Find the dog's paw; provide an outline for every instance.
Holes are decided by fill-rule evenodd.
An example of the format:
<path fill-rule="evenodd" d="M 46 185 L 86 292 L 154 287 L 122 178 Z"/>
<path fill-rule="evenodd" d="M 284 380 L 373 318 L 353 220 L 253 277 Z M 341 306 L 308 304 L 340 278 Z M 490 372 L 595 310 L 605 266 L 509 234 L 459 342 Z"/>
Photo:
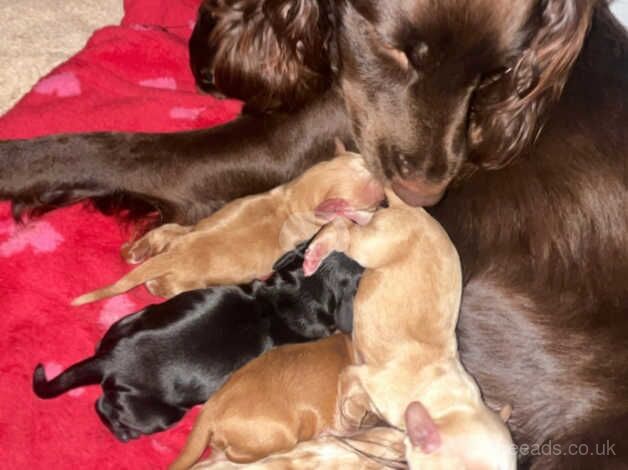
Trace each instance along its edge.
<path fill-rule="evenodd" d="M 173 282 L 167 275 L 159 278 L 147 281 L 145 285 L 148 291 L 153 295 L 160 297 L 166 298 L 170 298 L 186 290 L 182 288 L 175 282 Z"/>
<path fill-rule="evenodd" d="M 141 239 L 135 242 L 128 242 L 122 245 L 120 255 L 128 264 L 138 264 L 155 254 L 150 244 L 145 239 Z"/>

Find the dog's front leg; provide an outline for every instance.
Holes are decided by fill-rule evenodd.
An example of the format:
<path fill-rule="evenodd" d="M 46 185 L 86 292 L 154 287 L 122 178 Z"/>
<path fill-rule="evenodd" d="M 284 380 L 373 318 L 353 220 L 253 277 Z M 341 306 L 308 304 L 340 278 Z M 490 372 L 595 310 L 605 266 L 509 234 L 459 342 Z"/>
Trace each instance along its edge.
<path fill-rule="evenodd" d="M 335 135 L 348 142 L 352 139 L 350 123 L 340 96 L 331 90 L 299 111 L 288 115 L 280 113 L 261 116 L 244 116 L 230 123 L 206 130 L 188 132 L 155 134 L 99 133 L 51 136 L 27 140 L 0 141 L 0 199 L 11 199 L 15 216 L 36 209 L 43 210 L 73 203 L 88 198 L 126 195 L 149 203 L 159 210 L 164 221 L 191 225 L 236 198 L 265 191 L 292 179 L 314 164 L 333 156 Z"/>
<path fill-rule="evenodd" d="M 362 385 L 361 376 L 368 367 L 364 365 L 347 366 L 340 375 L 338 386 L 336 429 L 344 434 L 351 433 L 361 429 L 375 426 L 381 421 L 372 408 L 371 400 Z"/>

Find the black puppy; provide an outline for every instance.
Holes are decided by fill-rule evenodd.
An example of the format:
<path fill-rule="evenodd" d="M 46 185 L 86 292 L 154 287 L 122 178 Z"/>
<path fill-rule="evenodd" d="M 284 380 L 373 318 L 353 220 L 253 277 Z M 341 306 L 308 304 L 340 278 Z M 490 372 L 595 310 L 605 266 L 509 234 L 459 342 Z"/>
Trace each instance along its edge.
<path fill-rule="evenodd" d="M 266 281 L 255 281 L 247 285 L 215 287 L 183 293 L 163 303 L 150 306 L 120 320 L 110 327 L 97 348 L 95 355 L 72 366 L 54 379 L 47 382 L 42 364 L 34 370 L 33 389 L 39 398 L 52 398 L 80 385 L 101 384 L 104 393 L 96 403 L 96 409 L 102 421 L 122 441 L 164 430 L 182 418 L 188 408 L 204 402 L 224 383 L 231 373 L 275 345 L 309 341 L 331 334 L 336 327 L 346 332 L 351 332 L 353 300 L 363 269 L 354 261 L 339 253 L 330 256 L 316 274 L 305 278 L 302 269 L 305 243 L 280 258 L 274 265 L 275 274 Z"/>

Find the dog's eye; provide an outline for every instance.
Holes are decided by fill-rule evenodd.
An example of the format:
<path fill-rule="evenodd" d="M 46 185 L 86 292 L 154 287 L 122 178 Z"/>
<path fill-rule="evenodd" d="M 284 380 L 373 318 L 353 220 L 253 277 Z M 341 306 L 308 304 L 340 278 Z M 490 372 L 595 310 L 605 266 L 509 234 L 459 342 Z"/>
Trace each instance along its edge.
<path fill-rule="evenodd" d="M 426 43 L 421 41 L 412 47 L 406 50 L 406 55 L 411 64 L 417 69 L 424 68 L 429 58 L 429 48 Z"/>

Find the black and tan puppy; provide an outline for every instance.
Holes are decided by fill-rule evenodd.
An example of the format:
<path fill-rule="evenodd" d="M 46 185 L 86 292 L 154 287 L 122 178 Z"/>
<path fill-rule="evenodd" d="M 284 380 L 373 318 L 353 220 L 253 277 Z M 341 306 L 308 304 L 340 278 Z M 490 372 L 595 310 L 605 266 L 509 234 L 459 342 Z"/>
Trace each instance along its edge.
<path fill-rule="evenodd" d="M 302 269 L 304 244 L 297 249 L 286 254 L 275 263 L 275 274 L 266 281 L 255 281 L 247 285 L 217 287 L 183 293 L 163 303 L 150 306 L 115 323 L 105 335 L 93 356 L 72 366 L 54 379 L 46 381 L 43 365 L 38 365 L 34 372 L 33 389 L 40 398 L 55 397 L 73 388 L 93 384 L 101 384 L 104 393 L 96 403 L 96 409 L 103 422 L 122 441 L 164 430 L 182 418 L 188 408 L 204 402 L 224 383 L 231 373 L 275 345 L 308 341 L 329 335 L 337 327 L 349 332 L 352 325 L 352 302 L 363 270 L 358 264 L 341 254 L 333 255 L 315 276 L 305 278 Z"/>

